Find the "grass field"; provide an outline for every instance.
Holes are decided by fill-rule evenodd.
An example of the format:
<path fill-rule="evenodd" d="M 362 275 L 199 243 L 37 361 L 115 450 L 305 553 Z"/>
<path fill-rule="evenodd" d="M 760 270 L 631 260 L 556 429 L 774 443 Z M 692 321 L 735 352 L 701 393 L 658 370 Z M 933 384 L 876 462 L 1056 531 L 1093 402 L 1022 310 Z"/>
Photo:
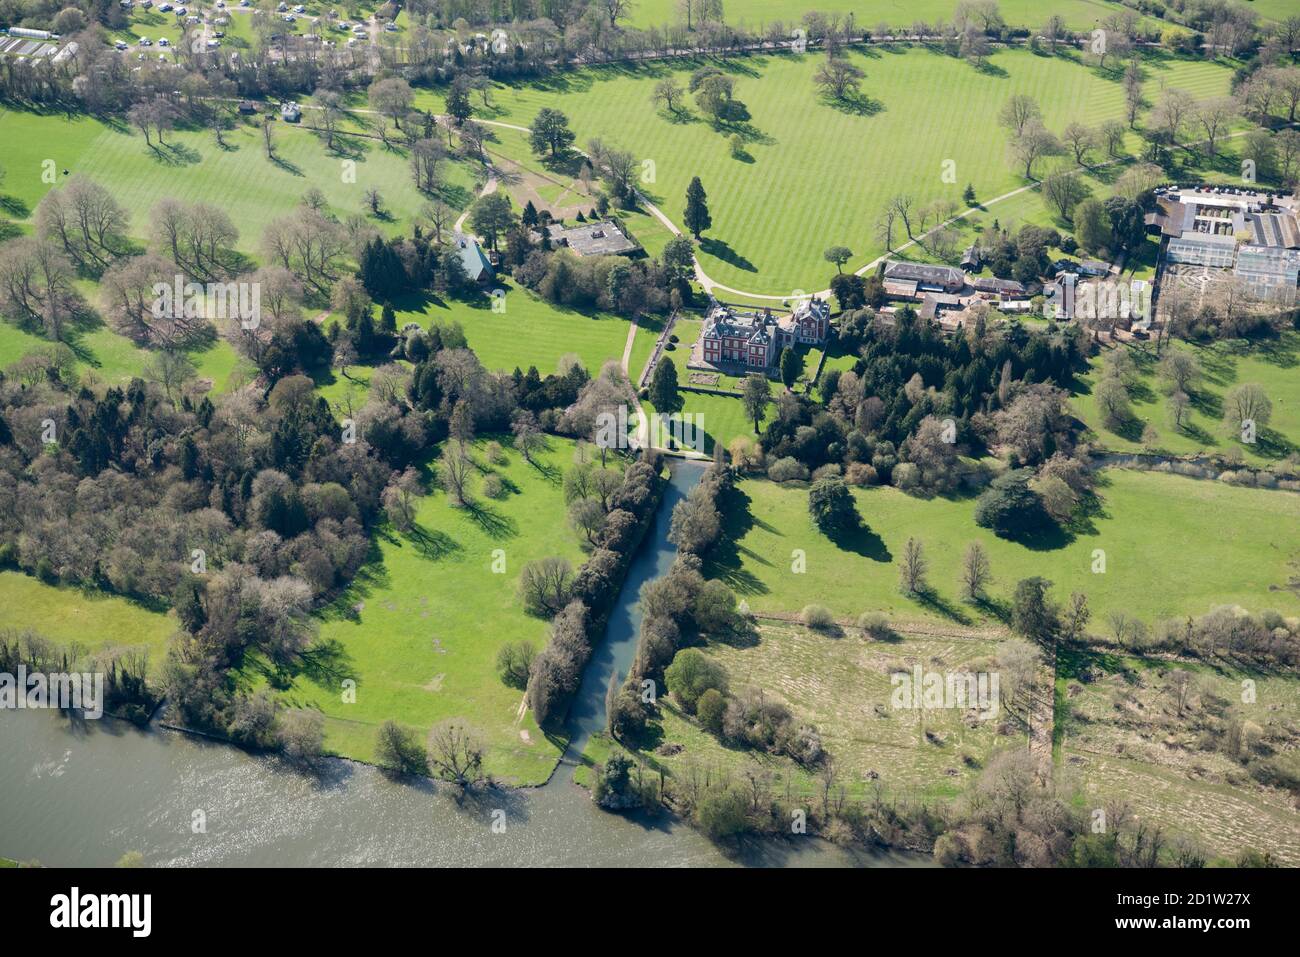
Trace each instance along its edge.
<path fill-rule="evenodd" d="M 1105 427 L 1093 391 L 1101 375 L 1104 356 L 1094 357 L 1073 403 L 1079 415 L 1093 430 L 1102 446 L 1118 451 L 1140 451 L 1143 427 L 1150 424 L 1160 436 L 1155 446 L 1176 455 L 1240 449 L 1250 463 L 1270 464 L 1300 448 L 1300 333 L 1288 330 L 1279 340 L 1254 343 L 1243 340 L 1220 341 L 1204 347 L 1178 342 L 1172 347 L 1195 354 L 1206 375 L 1194 394 L 1187 422 L 1180 431 L 1172 425 L 1166 386 L 1157 373 L 1158 365 L 1152 352 L 1128 347 L 1140 371 L 1140 382 L 1130 391 L 1134 419 L 1118 431 Z M 1238 430 L 1227 431 L 1222 422 L 1223 398 L 1233 386 L 1248 383 L 1261 384 L 1273 404 L 1273 419 L 1254 444 L 1241 443 Z"/>
<path fill-rule="evenodd" d="M 877 609 L 906 619 L 943 619 L 969 625 L 980 618 L 978 610 L 959 601 L 958 574 L 965 545 L 978 539 L 987 548 L 995 581 L 990 594 L 1005 599 L 1023 577 L 1042 576 L 1055 582 L 1054 595 L 1063 600 L 1074 590 L 1087 593 L 1097 627 L 1102 627 L 1108 612 L 1121 609 L 1151 624 L 1161 617 L 1203 614 L 1219 604 L 1238 604 L 1256 611 L 1273 608 L 1285 614 L 1300 614 L 1300 596 L 1289 583 L 1300 577 L 1300 497 L 1292 493 L 1239 488 L 1164 474 L 1109 470 L 1102 473 L 1101 508 L 1074 530 L 1073 539 L 1034 548 L 1000 539 L 973 523 L 974 500 L 917 499 L 888 486 L 856 490 L 859 512 L 869 529 L 843 550 L 812 528 L 807 512 L 807 489 L 751 480 L 738 486 L 749 499 L 750 527 L 729 516 L 731 532 L 741 534 L 732 551 L 715 562 L 711 574 L 728 583 L 755 611 L 795 613 L 811 601 L 825 605 L 844 619 Z M 930 563 L 929 581 L 938 596 L 934 602 L 915 602 L 899 592 L 897 563 L 907 538 L 920 539 Z M 1094 548 L 1106 551 L 1106 573 L 1091 573 Z M 806 572 L 793 572 L 796 548 L 805 552 Z"/>
<path fill-rule="evenodd" d="M 502 502 L 485 498 L 475 484 L 475 509 L 454 509 L 442 491 L 420 500 L 415 534 L 380 532 L 374 557 L 343 596 L 323 613 L 318 652 L 282 696 L 287 704 L 319 708 L 326 716 L 326 745 L 332 752 L 372 761 L 376 728 L 391 717 L 424 735 L 437 721 L 458 716 L 473 724 L 486 745 L 486 770 L 507 783 L 526 785 L 544 782 L 557 762 L 564 743 L 540 733 L 530 713 L 520 714 L 522 692 L 502 684 L 495 671 L 495 653 L 507 642 L 526 638 L 540 648 L 546 639 L 546 623 L 526 615 L 516 594 L 519 572 L 528 561 L 561 554 L 577 567 L 583 559 L 576 536 L 566 527 L 561 478 L 573 461 L 574 444 L 551 438 L 551 447 L 535 468 L 511 450 L 508 465 L 494 468 L 512 490 Z M 356 680 L 356 704 L 343 704 L 339 688 L 344 678 Z M 492 567 L 498 549 L 506 562 L 505 574 L 493 574 Z M 489 468 L 480 440 L 473 455 L 483 468 Z M 249 681 L 263 680 L 250 668 Z"/>
<path fill-rule="evenodd" d="M 1193 688 L 1183 712 L 1179 712 L 1169 681 L 1173 668 L 1165 663 L 1107 656 L 1079 660 L 1103 664 L 1104 677 L 1086 682 L 1077 680 L 1068 659 L 1058 662 L 1058 683 L 1063 687 L 1056 721 L 1063 772 L 1083 785 L 1088 798 L 1099 802 L 1114 799 L 1130 802 L 1135 813 L 1171 832 L 1192 832 L 1212 854 L 1231 862 L 1245 848 L 1270 851 L 1286 865 L 1300 864 L 1300 821 L 1284 791 L 1261 788 L 1236 759 L 1207 744 L 1201 725 L 1222 709 L 1223 719 L 1241 721 L 1249 734 L 1259 735 L 1284 762 L 1295 755 L 1284 742 L 1292 741 L 1300 714 L 1300 683 L 1293 678 L 1179 663 L 1177 669 L 1193 673 Z M 1255 700 L 1242 702 L 1242 681 L 1254 681 Z"/>
<path fill-rule="evenodd" d="M 809 10 L 814 9 L 827 14 L 853 15 L 859 27 L 873 28 L 879 23 L 909 27 L 918 19 L 933 22 L 937 20 L 951 21 L 957 0 L 824 0 L 815 4 L 807 0 L 744 0 L 725 5 L 725 22 L 734 26 L 745 24 L 753 27 L 778 21 L 793 25 Z M 1000 0 L 998 5 L 1007 24 L 1040 29 L 1050 15 L 1059 14 L 1073 31 L 1087 31 L 1108 15 L 1124 8 L 1120 4 L 1101 0 Z M 640 0 L 631 11 L 630 23 L 642 27 L 684 22 L 678 0 Z M 1264 20 L 1281 20 L 1295 12 L 1288 0 L 1252 0 L 1248 8 Z"/>
<path fill-rule="evenodd" d="M 854 636 L 834 639 L 801 628 L 763 622 L 758 640 L 741 646 L 712 642 L 704 650 L 726 670 L 731 689 L 757 688 L 785 703 L 799 719 L 816 725 L 844 785 L 855 798 L 878 785 L 889 795 L 916 798 L 951 797 L 967 786 L 995 748 L 1024 744 L 1024 735 L 1009 727 L 999 735 L 1000 716 L 968 724 L 964 709 L 892 709 L 890 675 L 923 661 L 932 670 L 985 671 L 998 646 L 995 639 L 960 635 L 910 635 L 897 642 L 866 642 Z M 678 709 L 671 697 L 659 700 L 663 718 L 648 736 L 684 746 L 674 755 L 645 754 L 650 761 L 676 775 L 689 764 L 730 770 L 736 778 L 744 766 L 757 760 L 776 776 L 776 790 L 783 790 L 787 777 L 796 793 L 815 792 L 813 776 L 788 760 L 726 747 Z"/>
<path fill-rule="evenodd" d="M 725 6 L 725 21 L 734 26 L 747 24 L 752 27 L 776 21 L 794 25 L 809 10 L 814 9 L 827 14 L 852 14 L 860 27 L 872 28 L 881 22 L 896 26 L 910 26 L 918 19 L 951 21 L 957 0 L 834 0 L 812 3 L 807 0 L 745 0 Z M 1041 27 L 1049 15 L 1061 14 L 1071 29 L 1084 30 L 1092 27 L 1102 18 L 1120 8 L 1120 4 L 1091 0 L 1001 0 L 999 5 L 1006 23 L 1016 26 Z M 633 9 L 631 22 L 639 26 L 660 25 L 683 21 L 677 0 L 642 0 Z"/>
<path fill-rule="evenodd" d="M 0 572 L 0 629 L 32 630 L 60 644 L 76 643 L 87 649 L 143 645 L 148 649 L 151 668 L 157 668 L 164 659 L 168 637 L 179 627 L 173 617 L 146 609 L 121 597 L 70 587 L 49 585 L 22 573 L 10 570 Z"/>
<path fill-rule="evenodd" d="M 135 129 L 93 119 L 6 111 L 0 114 L 0 140 L 6 143 L 4 192 L 31 212 L 51 185 L 42 180 L 42 161 L 53 158 L 58 174 L 84 173 L 104 186 L 132 213 L 131 235 L 147 239 L 149 210 L 158 199 L 172 195 L 190 202 L 207 202 L 226 211 L 240 231 L 239 248 L 255 253 L 263 228 L 273 219 L 291 212 L 307 188 L 320 188 L 339 219 L 364 211 L 366 190 L 377 188 L 390 215 L 385 219 L 369 218 L 387 234 L 409 231 L 411 221 L 426 200 L 414 187 L 404 149 L 387 150 L 372 140 L 349 136 L 338 155 L 327 152 L 321 139 L 304 128 L 276 122 L 274 129 L 276 161 L 266 159 L 260 131 L 243 122 L 227 135 L 227 149 L 218 148 L 210 132 L 179 129 L 167 134 L 167 146 L 152 150 Z M 473 196 L 473 173 L 465 163 L 449 163 L 445 199 L 455 208 L 464 208 Z"/>
<path fill-rule="evenodd" d="M 755 56 L 717 62 L 735 78 L 735 97 L 746 105 L 751 117 L 717 128 L 694 112 L 676 119 L 650 105 L 650 93 L 656 81 L 671 73 L 683 86 L 695 64 L 606 67 L 558 76 L 537 83 L 498 87 L 484 118 L 527 126 L 544 105 L 559 108 L 569 116 L 580 146 L 594 135 L 654 162 L 653 180 L 641 187 L 680 225 L 686 185 L 699 175 L 708 193 L 713 223 L 699 252 L 705 269 L 714 280 L 745 291 L 779 295 L 824 287 L 834 270 L 821 259 L 824 248 L 841 242 L 855 251 L 854 267 L 885 251 L 873 235 L 873 223 L 889 196 L 907 191 L 921 204 L 946 196 L 957 201 L 968 182 L 982 199 L 992 199 L 1025 183 L 1008 161 L 1006 136 L 995 119 L 1002 104 L 1014 93 L 1030 93 L 1041 103 L 1048 125 L 1058 130 L 1072 119 L 1095 125 L 1123 114 L 1123 91 L 1118 79 L 1068 59 L 1015 50 L 998 51 L 985 71 L 927 48 L 901 48 L 851 52 L 850 58 L 866 72 L 862 102 L 837 108 L 819 96 L 812 81 L 821 56 Z M 1227 92 L 1231 71 L 1218 63 L 1160 58 L 1146 61 L 1147 88 L 1181 87 L 1200 97 Z M 726 141 L 733 132 L 745 139 L 745 155 L 734 158 Z M 944 160 L 955 161 L 954 182 L 944 183 Z M 512 137 L 501 139 L 502 152 L 521 148 Z M 933 90 L 955 93 L 936 102 Z"/>
<path fill-rule="evenodd" d="M 415 308 L 398 310 L 398 327 L 413 321 L 425 325 L 460 322 L 470 346 L 486 368 L 512 371 L 516 366 L 526 371 L 530 365 L 536 365 L 542 376 L 555 372 L 560 358 L 570 353 L 578 355 L 587 369 L 595 375 L 606 360 L 621 360 L 629 328 L 629 320 L 607 313 L 585 313 L 552 304 L 503 278 L 493 282 L 493 288 L 506 290 L 504 300 L 497 305 L 486 295 L 470 301 L 426 302 Z M 647 329 L 637 335 L 648 335 Z"/>

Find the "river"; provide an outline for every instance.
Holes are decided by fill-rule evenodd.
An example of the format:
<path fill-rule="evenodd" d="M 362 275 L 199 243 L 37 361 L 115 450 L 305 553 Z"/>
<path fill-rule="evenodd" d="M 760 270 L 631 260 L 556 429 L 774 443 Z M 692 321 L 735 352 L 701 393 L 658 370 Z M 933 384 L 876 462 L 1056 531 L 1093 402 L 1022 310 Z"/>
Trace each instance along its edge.
<path fill-rule="evenodd" d="M 229 746 L 178 733 L 145 729 L 109 719 L 76 724 L 49 712 L 9 711 L 0 714 L 0 856 L 58 866 L 110 866 L 125 852 L 137 851 L 150 866 L 760 866 L 916 866 L 930 862 L 912 855 L 847 851 L 811 837 L 749 841 L 727 855 L 671 814 L 620 816 L 600 811 L 572 781 L 572 768 L 564 763 L 546 786 L 537 789 L 484 791 L 458 802 L 455 788 L 430 782 L 396 783 L 369 766 L 330 759 L 317 779 L 284 770 L 275 759 L 253 756 Z M 699 481 L 701 466 L 678 462 L 659 513 L 631 567 L 610 620 L 606 639 L 595 652 L 570 714 L 574 754 L 592 732 L 604 727 L 604 693 L 611 670 L 624 676 L 631 662 L 640 622 L 639 588 L 671 566 L 675 550 L 666 538 L 672 508 Z"/>

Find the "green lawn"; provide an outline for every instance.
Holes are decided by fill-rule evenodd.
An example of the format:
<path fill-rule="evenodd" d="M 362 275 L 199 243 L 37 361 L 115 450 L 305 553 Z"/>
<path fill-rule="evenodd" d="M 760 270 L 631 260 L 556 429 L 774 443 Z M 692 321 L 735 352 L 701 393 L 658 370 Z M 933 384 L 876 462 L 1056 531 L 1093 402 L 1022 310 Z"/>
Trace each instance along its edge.
<path fill-rule="evenodd" d="M 560 477 L 573 463 L 574 444 L 551 438 L 551 447 L 535 468 L 511 450 L 507 466 L 493 468 L 513 489 L 502 502 L 485 498 L 476 480 L 474 511 L 451 507 L 447 494 L 437 491 L 420 500 L 415 535 L 379 531 L 375 556 L 344 595 L 323 613 L 317 665 L 299 674 L 283 696 L 287 704 L 320 708 L 326 716 L 326 746 L 337 754 L 372 761 L 376 729 L 390 717 L 424 734 L 439 720 L 460 716 L 475 727 L 487 746 L 486 769 L 497 778 L 515 784 L 539 784 L 549 776 L 565 743 L 540 732 L 530 713 L 519 715 L 523 692 L 503 685 L 495 672 L 495 653 L 507 642 L 526 638 L 540 648 L 546 639 L 546 623 L 526 615 L 516 593 L 519 572 L 528 561 L 561 554 L 576 567 L 584 560 L 575 535 L 567 527 Z M 339 691 L 344 678 L 356 680 L 356 704 L 344 704 Z M 507 564 L 503 575 L 491 571 L 497 549 Z M 480 440 L 473 456 L 484 468 L 489 468 Z"/>
<path fill-rule="evenodd" d="M 158 199 L 172 196 L 192 202 L 208 202 L 226 211 L 240 231 L 239 248 L 253 254 L 267 223 L 292 211 L 308 188 L 320 188 L 339 219 L 364 211 L 367 189 L 378 188 L 390 218 L 371 220 L 385 233 L 406 232 L 425 200 L 414 187 L 404 149 L 387 150 L 373 140 L 349 136 L 339 154 L 330 154 L 317 135 L 301 127 L 277 122 L 273 128 L 277 162 L 266 159 L 260 131 L 243 122 L 227 135 L 227 149 L 218 148 L 210 132 L 179 130 L 167 134 L 167 147 L 150 149 L 139 132 L 124 124 L 110 125 L 95 119 L 5 111 L 0 116 L 0 140 L 6 143 L 4 192 L 32 211 L 51 184 L 41 181 L 42 160 L 53 157 L 61 182 L 64 171 L 85 174 L 103 185 L 132 214 L 131 235 L 147 238 L 149 210 Z M 462 209 L 474 195 L 473 171 L 465 163 L 446 164 L 448 181 L 443 197 L 452 205 Z"/>
<path fill-rule="evenodd" d="M 876 609 L 907 619 L 944 619 L 975 624 L 979 611 L 960 602 L 957 579 L 963 550 L 976 539 L 986 546 L 996 581 L 990 590 L 994 598 L 1007 599 L 1019 579 L 1039 575 L 1054 581 L 1058 600 L 1077 590 L 1088 594 L 1096 627 L 1103 628 L 1107 612 L 1121 609 L 1151 624 L 1161 617 L 1205 613 L 1218 604 L 1235 603 L 1256 611 L 1273 608 L 1290 615 L 1300 613 L 1300 597 L 1286 586 L 1300 567 L 1300 496 L 1287 492 L 1237 488 L 1172 475 L 1111 469 L 1102 473 L 1101 507 L 1067 543 L 1034 549 L 998 538 L 973 523 L 974 500 L 916 499 L 888 486 L 854 490 L 867 529 L 842 550 L 812 527 L 807 515 L 807 489 L 753 480 L 741 482 L 752 521 L 730 553 L 719 558 L 711 574 L 729 583 L 754 611 L 795 613 L 811 602 L 825 604 L 843 619 Z M 939 601 L 925 604 L 905 597 L 899 590 L 897 564 L 907 538 L 919 538 L 930 564 L 929 579 Z M 1094 549 L 1106 552 L 1106 573 L 1091 573 Z M 795 549 L 806 556 L 806 572 L 794 572 Z"/>
<path fill-rule="evenodd" d="M 179 627 L 172 616 L 152 611 L 118 596 L 70 587 L 49 585 L 20 572 L 9 570 L 0 572 L 0 629 L 32 630 L 60 644 L 76 643 L 88 649 L 144 645 L 148 649 L 151 668 L 157 668 L 164 659 L 168 637 Z"/>
<path fill-rule="evenodd" d="M 814 4 L 806 0 L 745 0 L 725 7 L 725 21 L 734 26 L 744 24 L 754 27 L 778 21 L 795 25 L 806 11 L 814 9 L 827 14 L 853 14 L 860 27 L 872 28 L 879 23 L 909 27 L 918 19 L 951 21 L 957 0 L 825 0 Z M 1120 4 L 1091 0 L 1002 0 L 998 3 L 1006 23 L 1016 26 L 1041 27 L 1050 14 L 1061 14 L 1070 28 L 1081 31 L 1092 28 L 1100 19 L 1121 8 Z M 640 0 L 632 10 L 631 23 L 642 27 L 684 22 L 677 0 Z M 1280 18 L 1286 0 L 1266 0 L 1251 7 L 1277 6 Z"/>
<path fill-rule="evenodd" d="M 612 314 L 598 312 L 586 313 L 552 304 L 502 277 L 490 285 L 507 293 L 499 301 L 486 294 L 469 299 L 424 300 L 417 303 L 397 304 L 397 328 L 414 321 L 426 327 L 460 322 L 470 346 L 487 369 L 510 371 L 535 365 L 542 376 L 555 372 L 561 357 L 575 353 L 594 376 L 606 360 L 621 360 L 630 322 Z"/>
<path fill-rule="evenodd" d="M 681 391 L 680 396 L 682 407 L 679 412 L 692 419 L 683 418 L 683 424 L 692 424 L 704 433 L 704 453 L 712 456 L 715 444 L 727 447 L 735 437 L 742 436 L 757 439 L 752 422 L 747 419 L 741 399 L 737 397 Z M 775 405 L 769 407 L 761 427 L 766 426 L 775 413 Z M 685 381 L 685 367 L 683 363 L 678 366 L 679 382 Z M 650 402 L 645 402 L 647 408 L 654 409 Z"/>
<path fill-rule="evenodd" d="M 833 270 L 821 257 L 826 246 L 841 242 L 855 251 L 854 267 L 884 252 L 871 227 L 889 196 L 907 191 L 921 204 L 946 196 L 958 201 L 967 182 L 986 200 L 1010 191 L 1025 183 L 1008 161 L 1006 137 L 995 116 L 1012 93 L 1030 93 L 1042 104 L 1048 126 L 1058 130 L 1073 119 L 1095 125 L 1123 114 L 1123 91 L 1118 79 L 1067 59 L 1008 49 L 994 54 L 987 72 L 927 48 L 852 51 L 850 58 L 867 72 L 863 102 L 852 108 L 838 108 L 820 98 L 812 81 L 822 56 L 753 56 L 722 62 L 735 79 L 735 94 L 752 116 L 718 130 L 694 111 L 676 120 L 652 107 L 649 94 L 657 81 L 672 73 L 683 86 L 695 64 L 597 68 L 551 78 L 544 83 L 498 86 L 486 118 L 527 126 L 543 106 L 557 107 L 569 115 L 579 146 L 595 135 L 654 162 L 654 178 L 641 186 L 680 225 L 686 184 L 698 174 L 708 193 L 713 223 L 700 252 L 710 277 L 741 290 L 779 295 L 824 287 Z M 1146 61 L 1147 87 L 1154 93 L 1161 85 L 1187 89 L 1198 97 L 1227 92 L 1231 70 L 1215 62 L 1174 60 L 1166 57 Z M 746 141 L 746 157 L 733 158 L 726 139 L 735 131 Z M 522 137 L 502 135 L 501 152 L 522 149 Z M 944 160 L 955 161 L 953 182 L 944 183 Z M 935 98 L 936 89 L 952 94 Z"/>
<path fill-rule="evenodd" d="M 1141 374 L 1138 386 L 1130 390 L 1134 420 L 1116 432 L 1104 425 L 1094 394 L 1106 354 L 1094 358 L 1073 401 L 1078 414 L 1095 432 L 1100 445 L 1116 451 L 1140 451 L 1143 426 L 1151 425 L 1159 435 L 1156 447 L 1178 455 L 1239 449 L 1252 464 L 1276 464 L 1279 459 L 1300 448 L 1300 333 L 1288 331 L 1277 341 L 1254 343 L 1243 340 L 1220 341 L 1204 347 L 1177 342 L 1172 347 L 1196 355 L 1206 375 L 1194 394 L 1188 421 L 1180 431 L 1174 428 L 1169 410 L 1169 398 L 1152 351 L 1127 347 L 1137 362 Z M 1225 429 L 1222 422 L 1222 401 L 1232 386 L 1246 383 L 1261 384 L 1273 404 L 1273 419 L 1254 445 L 1240 442 L 1238 432 Z"/>

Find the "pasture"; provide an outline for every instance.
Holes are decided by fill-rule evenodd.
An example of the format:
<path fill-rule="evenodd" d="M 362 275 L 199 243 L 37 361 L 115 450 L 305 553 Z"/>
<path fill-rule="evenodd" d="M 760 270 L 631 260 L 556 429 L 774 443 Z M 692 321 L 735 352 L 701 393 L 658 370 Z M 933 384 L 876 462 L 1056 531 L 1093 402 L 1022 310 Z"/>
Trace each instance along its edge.
<path fill-rule="evenodd" d="M 1219 604 L 1238 604 L 1253 611 L 1275 609 L 1285 615 L 1300 614 L 1300 598 L 1294 583 L 1300 575 L 1300 494 L 1242 488 L 1166 474 L 1111 469 L 1102 472 L 1098 506 L 1057 539 L 1026 544 L 1004 540 L 975 525 L 973 498 L 915 498 L 889 486 L 853 490 L 865 528 L 840 546 L 815 529 L 808 516 L 806 486 L 783 487 L 764 480 L 745 480 L 737 486 L 749 502 L 745 513 L 724 515 L 730 537 L 707 573 L 727 583 L 755 612 L 794 614 L 811 602 L 825 605 L 845 621 L 867 611 L 882 611 L 902 619 L 978 623 L 988 611 L 960 601 L 958 574 L 967 543 L 981 541 L 989 556 L 994 582 L 988 591 L 997 602 L 1008 602 L 1018 580 L 1039 575 L 1054 582 L 1053 596 L 1064 601 L 1073 590 L 1087 593 L 1096 628 L 1103 629 L 1109 611 L 1124 611 L 1150 625 L 1165 617 L 1203 614 Z M 934 596 L 928 600 L 909 599 L 899 588 L 898 561 L 909 536 L 922 542 Z M 1096 548 L 1105 551 L 1105 573 L 1092 573 Z M 1222 519 L 1208 524 L 1209 514 Z"/>
<path fill-rule="evenodd" d="M 707 120 L 690 104 L 679 116 L 654 108 L 649 95 L 658 81 L 671 75 L 682 87 L 702 61 L 601 67 L 511 86 L 498 85 L 482 119 L 528 126 L 542 107 L 558 108 L 568 116 L 580 147 L 595 135 L 654 164 L 639 187 L 680 226 L 687 183 L 698 174 L 708 194 L 713 224 L 699 248 L 701 262 L 711 279 L 745 292 L 787 296 L 798 290 L 823 289 L 834 271 L 821 254 L 831 244 L 846 244 L 855 254 L 848 267 L 857 268 L 885 251 L 872 227 L 890 196 L 909 192 L 920 205 L 943 197 L 959 202 L 967 182 L 985 202 L 1025 185 L 1021 172 L 1007 157 L 1007 138 L 996 117 L 1009 95 L 1026 92 L 1040 102 L 1048 126 L 1059 131 L 1072 119 L 1092 125 L 1123 116 L 1123 91 L 1118 76 L 1083 65 L 1068 55 L 1037 55 L 1025 50 L 998 50 L 984 70 L 926 47 L 883 47 L 849 52 L 850 60 L 866 72 L 860 99 L 836 105 L 819 93 L 812 80 L 823 59 L 820 55 L 760 55 L 709 61 L 732 75 L 741 116 L 718 124 Z M 1198 97 L 1227 93 L 1231 70 L 1220 63 L 1159 58 L 1145 60 L 1146 85 L 1153 94 L 1160 86 L 1184 88 Z M 523 160 L 523 137 L 501 132 L 500 151 Z M 744 149 L 734 156 L 728 141 L 732 134 L 740 136 Z M 935 98 L 934 90 L 954 91 L 952 96 Z"/>
<path fill-rule="evenodd" d="M 526 615 L 516 593 L 520 571 L 527 562 L 556 554 L 567 558 L 575 568 L 584 560 L 576 535 L 567 528 L 561 476 L 573 464 L 574 443 L 551 437 L 549 450 L 532 466 L 510 448 L 506 466 L 489 464 L 482 439 L 471 450 L 481 472 L 498 474 L 510 491 L 498 502 L 483 496 L 481 478 L 474 480 L 472 508 L 454 508 L 445 492 L 435 490 L 420 500 L 413 532 L 380 529 L 372 558 L 343 595 L 322 612 L 319 641 L 280 698 L 289 706 L 318 708 L 326 717 L 326 749 L 347 757 L 373 761 L 376 729 L 391 718 L 423 735 L 438 721 L 455 717 L 467 719 L 486 746 L 485 770 L 504 782 L 525 786 L 547 780 L 565 744 L 540 732 L 530 713 L 522 711 L 523 692 L 503 685 L 494 668 L 497 651 L 504 643 L 524 639 L 540 649 L 547 637 L 546 622 Z M 343 703 L 342 680 L 356 681 L 356 703 Z M 254 662 L 244 670 L 248 682 L 259 685 L 267 679 Z M 504 560 L 504 574 L 492 571 L 497 558 Z"/>
<path fill-rule="evenodd" d="M 1300 334 L 1290 330 L 1274 341 L 1222 340 L 1204 346 L 1178 342 L 1171 347 L 1194 355 L 1205 375 L 1189 396 L 1191 400 L 1184 425 L 1175 428 L 1170 411 L 1170 388 L 1158 374 L 1159 365 L 1151 351 L 1126 346 L 1135 361 L 1139 376 L 1130 391 L 1132 418 L 1121 426 L 1107 426 L 1094 398 L 1106 354 L 1092 358 L 1089 372 L 1083 376 L 1073 400 L 1077 414 L 1094 431 L 1099 445 L 1119 452 L 1142 451 L 1142 432 L 1148 425 L 1159 434 L 1154 446 L 1175 455 L 1216 453 L 1237 449 L 1251 465 L 1271 465 L 1300 448 Z M 1233 386 L 1247 383 L 1260 384 L 1273 404 L 1272 422 L 1260 430 L 1255 443 L 1241 443 L 1239 429 L 1228 430 L 1223 423 L 1223 398 Z"/>
<path fill-rule="evenodd" d="M 115 647 L 144 646 L 148 651 L 151 670 L 156 670 L 165 657 L 168 637 L 180 627 L 173 616 L 149 610 L 125 598 L 88 589 L 51 585 L 18 571 L 0 570 L 0 629 L 35 632 L 61 645 L 75 644 L 93 651 Z"/>

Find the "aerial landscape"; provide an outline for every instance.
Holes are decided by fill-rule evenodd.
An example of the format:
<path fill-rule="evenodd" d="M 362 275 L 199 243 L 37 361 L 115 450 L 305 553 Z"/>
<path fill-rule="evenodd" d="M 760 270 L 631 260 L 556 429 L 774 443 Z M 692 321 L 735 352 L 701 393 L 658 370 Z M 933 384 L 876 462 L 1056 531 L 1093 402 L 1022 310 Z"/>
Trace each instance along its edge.
<path fill-rule="evenodd" d="M 1300 867 L 1300 7 L 1289 0 L 358 0 L 343 3 L 0 0 L 0 866 L 5 868 L 756 867 L 1250 870 Z"/>

